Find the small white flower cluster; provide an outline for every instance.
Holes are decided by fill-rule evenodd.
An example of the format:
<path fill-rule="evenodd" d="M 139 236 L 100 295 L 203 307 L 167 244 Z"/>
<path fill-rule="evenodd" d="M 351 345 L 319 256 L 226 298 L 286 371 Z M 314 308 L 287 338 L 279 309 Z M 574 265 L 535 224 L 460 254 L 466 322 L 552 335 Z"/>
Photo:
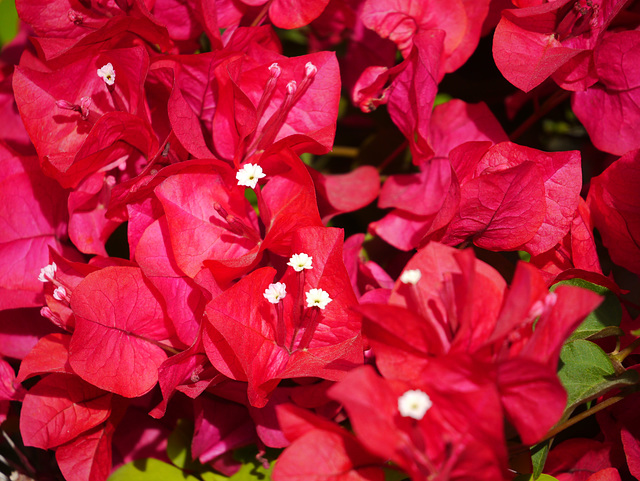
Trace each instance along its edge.
<path fill-rule="evenodd" d="M 326 307 L 332 300 L 327 292 L 321 289 L 314 288 L 309 290 L 306 294 L 307 307 L 317 307 L 321 309 L 325 309 Z"/>
<path fill-rule="evenodd" d="M 105 83 L 110 86 L 114 85 L 116 76 L 115 71 L 111 63 L 107 63 L 106 65 L 97 70 L 97 75 L 104 80 Z"/>
<path fill-rule="evenodd" d="M 314 288 L 305 293 L 306 297 L 307 307 L 311 308 L 316 307 L 323 310 L 332 300 L 327 292 L 321 289 Z M 263 294 L 264 298 L 269 302 L 273 304 L 278 304 L 286 295 L 286 285 L 280 282 L 270 284 Z M 300 272 L 306 269 L 312 269 L 312 257 L 304 253 L 292 255 L 287 265 L 293 268 L 296 272 Z"/>
<path fill-rule="evenodd" d="M 260 179 L 266 177 L 266 174 L 264 174 L 262 168 L 256 164 L 248 163 L 243 165 L 241 169 L 236 173 L 237 185 L 246 187 L 255 188 L 259 180 Z"/>
<path fill-rule="evenodd" d="M 270 284 L 263 294 L 264 298 L 269 302 L 273 304 L 278 304 L 286 295 L 286 284 L 279 282 Z"/>
<path fill-rule="evenodd" d="M 421 278 L 421 271 L 418 269 L 409 269 L 411 270 L 406 270 L 402 273 L 400 277 L 400 281 L 405 284 L 409 284 L 416 285 Z"/>
<path fill-rule="evenodd" d="M 398 398 L 398 410 L 403 417 L 410 417 L 417 420 L 421 420 L 429 409 L 431 408 L 433 404 L 429 396 L 421 390 L 408 390 L 403 395 Z"/>
<path fill-rule="evenodd" d="M 312 270 L 312 260 L 313 258 L 305 253 L 298 254 L 294 254 L 290 259 L 287 265 L 291 266 L 296 272 L 300 272 L 305 269 Z"/>
<path fill-rule="evenodd" d="M 54 261 L 53 263 L 42 268 L 38 277 L 39 281 L 44 283 L 49 282 L 54 279 L 57 270 L 57 266 Z"/>

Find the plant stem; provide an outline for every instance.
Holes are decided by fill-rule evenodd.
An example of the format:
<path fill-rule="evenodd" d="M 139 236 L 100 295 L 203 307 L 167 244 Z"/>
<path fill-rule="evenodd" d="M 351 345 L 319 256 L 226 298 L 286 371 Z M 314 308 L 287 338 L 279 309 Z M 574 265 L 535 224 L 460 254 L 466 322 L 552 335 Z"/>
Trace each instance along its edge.
<path fill-rule="evenodd" d="M 534 113 L 521 124 L 508 138 L 512 141 L 517 139 L 529 129 L 532 125 L 571 95 L 571 92 L 562 90 L 558 90 L 547 99 L 540 107 L 535 109 Z"/>
<path fill-rule="evenodd" d="M 408 147 L 408 141 L 406 140 L 396 148 L 390 155 L 385 158 L 378 168 L 378 173 L 382 172 L 398 155 Z"/>
<path fill-rule="evenodd" d="M 621 351 L 612 353 L 610 356 L 616 361 L 621 364 L 627 356 L 631 354 L 640 344 L 640 338 L 638 338 L 635 340 L 625 348 Z"/>

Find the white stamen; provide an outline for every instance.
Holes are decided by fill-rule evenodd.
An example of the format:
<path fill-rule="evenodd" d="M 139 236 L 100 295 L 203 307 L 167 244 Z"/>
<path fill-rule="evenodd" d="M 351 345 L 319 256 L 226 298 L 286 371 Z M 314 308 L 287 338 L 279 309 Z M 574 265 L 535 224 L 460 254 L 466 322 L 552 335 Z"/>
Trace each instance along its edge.
<path fill-rule="evenodd" d="M 418 269 L 411 269 L 403 272 L 400 277 L 400 281 L 405 284 L 410 284 L 414 285 L 418 283 L 421 278 L 421 271 Z"/>
<path fill-rule="evenodd" d="M 54 290 L 53 295 L 54 299 L 61 301 L 65 299 L 67 294 L 66 290 L 63 286 L 59 286 Z"/>
<path fill-rule="evenodd" d="M 281 72 L 281 68 L 279 67 L 278 63 L 275 63 L 271 64 L 269 68 L 268 68 L 270 73 L 273 78 L 277 78 L 280 76 Z"/>
<path fill-rule="evenodd" d="M 557 295 L 553 292 L 549 292 L 543 300 L 539 300 L 534 303 L 531 308 L 529 313 L 529 317 L 533 319 L 540 316 L 544 313 L 550 310 L 554 306 L 557 301 Z"/>
<path fill-rule="evenodd" d="M 266 174 L 264 174 L 262 169 L 259 165 L 255 164 L 247 163 L 236 173 L 236 177 L 239 186 L 246 186 L 251 188 L 255 188 L 259 180 L 260 179 L 266 177 Z"/>
<path fill-rule="evenodd" d="M 294 254 L 290 259 L 287 265 L 291 266 L 296 272 L 300 272 L 304 269 L 312 269 L 312 257 L 303 252 L 299 254 Z"/>
<path fill-rule="evenodd" d="M 403 417 L 410 417 L 417 420 L 421 420 L 429 409 L 432 407 L 433 403 L 427 394 L 420 390 L 408 390 L 403 395 L 398 398 L 398 410 Z"/>
<path fill-rule="evenodd" d="M 46 283 L 55 278 L 55 274 L 57 270 L 57 266 L 54 261 L 53 263 L 42 268 L 38 277 L 38 281 Z"/>
<path fill-rule="evenodd" d="M 295 80 L 291 80 L 291 81 L 287 83 L 286 88 L 287 94 L 291 95 L 295 94 L 295 93 L 297 89 L 297 84 Z"/>
<path fill-rule="evenodd" d="M 321 289 L 310 289 L 306 294 L 307 307 L 317 307 L 321 309 L 325 309 L 325 308 L 332 300 L 327 292 Z"/>
<path fill-rule="evenodd" d="M 318 69 L 317 68 L 312 62 L 307 62 L 305 65 L 305 76 L 309 78 L 313 78 L 316 74 Z"/>
<path fill-rule="evenodd" d="M 264 298 L 269 302 L 273 304 L 278 304 L 286 295 L 286 284 L 279 282 L 270 284 L 263 294 Z"/>
<path fill-rule="evenodd" d="M 103 79 L 106 84 L 110 86 L 115 84 L 115 75 L 116 77 L 115 71 L 111 63 L 107 63 L 107 64 L 97 70 L 97 75 Z"/>

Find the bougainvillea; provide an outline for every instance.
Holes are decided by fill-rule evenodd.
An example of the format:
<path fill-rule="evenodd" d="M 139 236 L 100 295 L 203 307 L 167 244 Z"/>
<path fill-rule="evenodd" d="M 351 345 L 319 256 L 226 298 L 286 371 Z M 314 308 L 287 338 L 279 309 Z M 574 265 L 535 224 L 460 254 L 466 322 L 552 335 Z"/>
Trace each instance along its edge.
<path fill-rule="evenodd" d="M 79 481 L 168 480 L 382 481 L 387 480 L 640 480 L 640 421 L 636 410 L 640 337 L 640 175 L 638 91 L 640 84 L 638 2 L 615 0 L 310 0 L 54 0 L 0 1 L 0 335 L 0 478 Z"/>

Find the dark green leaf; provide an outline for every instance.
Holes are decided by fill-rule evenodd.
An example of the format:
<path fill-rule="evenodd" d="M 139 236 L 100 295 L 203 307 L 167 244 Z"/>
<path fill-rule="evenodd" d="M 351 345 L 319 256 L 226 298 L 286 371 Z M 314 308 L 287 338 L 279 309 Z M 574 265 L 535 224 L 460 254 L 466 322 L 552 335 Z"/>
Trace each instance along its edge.
<path fill-rule="evenodd" d="M 621 335 L 624 333 L 619 328 L 622 317 L 622 309 L 621 304 L 617 296 L 608 289 L 604 287 L 577 278 L 559 282 L 550 289 L 552 290 L 561 285 L 567 285 L 585 288 L 604 296 L 604 301 L 591 313 L 587 317 L 583 322 L 570 337 L 569 341 L 580 339 L 595 339 L 615 335 Z"/>
<path fill-rule="evenodd" d="M 18 18 L 15 6 L 15 0 L 0 0 L 0 46 L 7 44 L 16 36 L 18 29 Z"/>
<path fill-rule="evenodd" d="M 197 472 L 206 470 L 207 468 L 197 461 L 193 461 L 190 449 L 191 442 L 193 437 L 193 423 L 184 419 L 180 419 L 175 429 L 169 437 L 167 447 L 167 455 L 174 465 L 184 470 Z"/>
<path fill-rule="evenodd" d="M 532 447 L 531 450 L 531 457 L 533 469 L 533 474 L 531 474 L 531 478 L 536 480 L 541 477 L 546 461 L 550 448 L 551 440 L 547 440 Z"/>
<path fill-rule="evenodd" d="M 639 375 L 634 371 L 628 371 L 618 376 L 611 361 L 606 353 L 597 345 L 589 341 L 579 339 L 565 344 L 560 355 L 560 364 L 558 375 L 568 394 L 566 413 L 570 413 L 576 406 L 601 395 L 614 388 L 636 383 Z"/>

